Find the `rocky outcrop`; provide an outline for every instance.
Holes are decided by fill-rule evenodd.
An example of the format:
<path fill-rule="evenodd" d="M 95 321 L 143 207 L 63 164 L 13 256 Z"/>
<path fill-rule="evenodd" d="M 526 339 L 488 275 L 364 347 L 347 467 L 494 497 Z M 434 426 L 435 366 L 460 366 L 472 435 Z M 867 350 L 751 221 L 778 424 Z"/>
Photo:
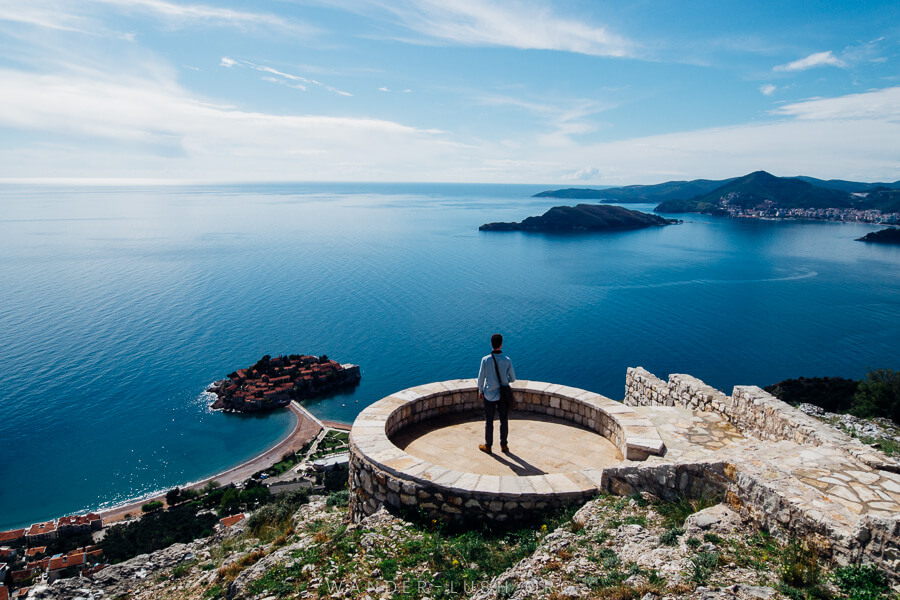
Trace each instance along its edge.
<path fill-rule="evenodd" d="M 479 231 L 513 231 L 570 233 L 627 230 L 668 225 L 678 221 L 663 218 L 659 216 L 610 205 L 596 205 L 580 204 L 574 207 L 561 206 L 552 208 L 540 217 L 529 217 L 519 223 L 488 223 L 479 227 Z"/>
<path fill-rule="evenodd" d="M 871 232 L 856 240 L 857 241 L 872 243 L 896 245 L 900 245 L 900 228 L 891 227 L 875 232 Z"/>

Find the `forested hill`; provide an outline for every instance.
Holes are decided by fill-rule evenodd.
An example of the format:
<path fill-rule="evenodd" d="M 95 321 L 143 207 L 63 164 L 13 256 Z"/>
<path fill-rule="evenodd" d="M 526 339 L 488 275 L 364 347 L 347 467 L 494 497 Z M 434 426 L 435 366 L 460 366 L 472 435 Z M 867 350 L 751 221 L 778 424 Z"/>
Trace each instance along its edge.
<path fill-rule="evenodd" d="M 780 178 L 763 171 L 758 171 L 732 181 L 710 192 L 674 206 L 674 202 L 662 202 L 657 208 L 657 212 L 675 212 L 672 208 L 679 208 L 678 212 L 701 212 L 707 207 L 717 207 L 721 209 L 727 206 L 743 209 L 749 209 L 760 206 L 772 205 L 782 208 L 854 208 L 854 197 L 851 193 L 838 190 L 819 187 L 795 178 Z"/>
<path fill-rule="evenodd" d="M 540 192 L 534 197 L 544 197 L 598 200 L 611 203 L 658 203 L 657 212 L 722 212 L 723 205 L 740 208 L 750 208 L 766 204 L 786 208 L 843 208 L 876 209 L 887 213 L 900 211 L 900 181 L 889 183 L 869 183 L 840 180 L 823 180 L 810 177 L 777 177 L 762 170 L 741 177 L 719 180 L 700 179 L 689 181 L 673 181 L 651 185 L 636 185 L 604 189 L 570 188 Z"/>
<path fill-rule="evenodd" d="M 545 191 L 534 195 L 534 197 L 546 197 L 576 199 L 590 199 L 621 203 L 656 203 L 671 199 L 687 199 L 707 193 L 734 179 L 718 180 L 699 179 L 691 181 L 674 181 L 652 185 L 634 185 L 622 187 L 605 189 L 573 188 Z"/>

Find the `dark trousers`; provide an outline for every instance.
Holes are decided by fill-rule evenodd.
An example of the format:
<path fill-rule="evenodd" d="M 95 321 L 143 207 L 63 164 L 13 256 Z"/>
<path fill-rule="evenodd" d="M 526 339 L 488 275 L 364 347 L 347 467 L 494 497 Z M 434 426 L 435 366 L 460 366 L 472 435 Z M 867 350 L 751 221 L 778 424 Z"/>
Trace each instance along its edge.
<path fill-rule="evenodd" d="M 485 416 L 485 443 L 488 447 L 492 446 L 493 436 L 493 426 L 495 411 L 499 411 L 500 429 L 500 437 L 501 445 L 507 445 L 508 441 L 508 403 L 501 398 L 496 401 L 492 401 L 484 400 Z"/>

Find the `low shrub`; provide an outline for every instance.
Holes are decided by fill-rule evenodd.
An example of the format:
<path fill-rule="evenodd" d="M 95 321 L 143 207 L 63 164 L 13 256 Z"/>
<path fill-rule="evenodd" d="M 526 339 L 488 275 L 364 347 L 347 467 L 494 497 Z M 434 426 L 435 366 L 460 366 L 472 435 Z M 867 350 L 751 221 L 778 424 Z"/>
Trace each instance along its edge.
<path fill-rule="evenodd" d="M 890 587 L 884 572 L 872 565 L 852 565 L 836 569 L 832 574 L 832 578 L 838 588 L 851 600 L 881 600 L 889 597 Z"/>

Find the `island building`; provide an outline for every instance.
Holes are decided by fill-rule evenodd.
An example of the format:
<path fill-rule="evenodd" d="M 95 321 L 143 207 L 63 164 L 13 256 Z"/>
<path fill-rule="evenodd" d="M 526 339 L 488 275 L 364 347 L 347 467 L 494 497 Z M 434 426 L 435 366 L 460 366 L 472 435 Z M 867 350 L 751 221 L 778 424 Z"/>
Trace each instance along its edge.
<path fill-rule="evenodd" d="M 339 363 L 324 356 L 320 357 L 309 355 L 288 355 L 273 358 L 266 356 L 251 367 L 233 372 L 226 379 L 214 382 L 207 391 L 218 396 L 212 408 L 248 412 L 257 412 L 286 406 L 293 400 L 299 401 L 325 394 L 337 388 L 358 383 L 361 377 L 358 365 Z"/>

